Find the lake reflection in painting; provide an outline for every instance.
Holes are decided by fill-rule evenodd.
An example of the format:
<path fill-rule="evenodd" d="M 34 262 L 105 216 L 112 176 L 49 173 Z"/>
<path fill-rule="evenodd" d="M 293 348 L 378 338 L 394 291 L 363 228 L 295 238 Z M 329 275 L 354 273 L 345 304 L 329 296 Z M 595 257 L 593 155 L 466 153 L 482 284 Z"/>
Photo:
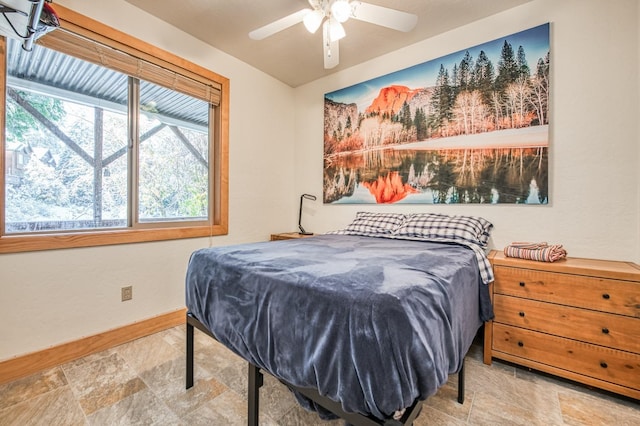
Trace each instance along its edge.
<path fill-rule="evenodd" d="M 494 149 L 441 149 L 435 150 L 383 149 L 344 154 L 325 159 L 324 177 L 325 203 L 513 203 L 546 204 L 548 199 L 547 147 L 518 148 L 507 147 Z"/>

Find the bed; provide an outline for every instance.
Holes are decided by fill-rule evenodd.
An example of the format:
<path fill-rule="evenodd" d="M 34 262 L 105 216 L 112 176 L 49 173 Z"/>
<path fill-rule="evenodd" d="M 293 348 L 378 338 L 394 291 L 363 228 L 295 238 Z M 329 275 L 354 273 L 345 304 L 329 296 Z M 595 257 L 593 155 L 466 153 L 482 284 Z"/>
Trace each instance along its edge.
<path fill-rule="evenodd" d="M 216 339 L 249 363 L 249 425 L 257 425 L 259 388 L 261 384 L 261 371 L 266 371 L 290 387 L 301 405 L 326 419 L 340 417 L 355 425 L 382 424 L 410 424 L 419 413 L 421 403 L 439 389 L 451 374 L 460 372 L 459 401 L 463 396 L 464 358 L 481 324 L 493 316 L 487 285 L 494 278 L 484 252 L 492 225 L 482 218 L 425 214 L 410 215 L 360 212 L 348 227 L 338 232 L 308 238 L 201 249 L 191 254 L 186 277 L 187 331 L 187 388 L 193 385 L 193 332 L 195 327 Z"/>

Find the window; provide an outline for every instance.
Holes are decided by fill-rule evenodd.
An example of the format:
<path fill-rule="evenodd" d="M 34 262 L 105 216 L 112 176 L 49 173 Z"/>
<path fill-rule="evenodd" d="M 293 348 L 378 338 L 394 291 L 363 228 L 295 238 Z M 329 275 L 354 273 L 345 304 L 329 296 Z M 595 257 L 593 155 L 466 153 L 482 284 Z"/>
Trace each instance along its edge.
<path fill-rule="evenodd" d="M 19 41 L 7 39 L 1 61 L 5 76 L 3 133 L 0 165 L 4 165 L 0 179 L 1 211 L 0 252 L 10 252 L 112 244 L 225 234 L 227 229 L 228 80 L 211 72 L 58 6 L 62 26 L 38 40 L 31 53 L 24 51 Z"/>

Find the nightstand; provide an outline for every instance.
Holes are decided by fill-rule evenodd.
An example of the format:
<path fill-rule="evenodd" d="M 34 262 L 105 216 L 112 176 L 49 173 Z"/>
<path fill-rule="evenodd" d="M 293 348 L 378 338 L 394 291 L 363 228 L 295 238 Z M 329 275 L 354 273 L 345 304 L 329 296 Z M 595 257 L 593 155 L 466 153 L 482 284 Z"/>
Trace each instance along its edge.
<path fill-rule="evenodd" d="M 294 239 L 314 236 L 315 234 L 306 235 L 300 234 L 297 232 L 286 232 L 288 233 L 283 233 L 271 234 L 270 241 Z"/>

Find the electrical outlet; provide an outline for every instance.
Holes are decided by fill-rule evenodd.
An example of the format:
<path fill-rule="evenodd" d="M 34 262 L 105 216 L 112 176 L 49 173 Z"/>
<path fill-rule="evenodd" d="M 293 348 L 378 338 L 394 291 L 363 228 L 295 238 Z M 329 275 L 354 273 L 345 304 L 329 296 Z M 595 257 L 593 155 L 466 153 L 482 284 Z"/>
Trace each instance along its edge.
<path fill-rule="evenodd" d="M 123 302 L 125 301 L 132 300 L 132 286 L 121 287 L 121 298 Z"/>

